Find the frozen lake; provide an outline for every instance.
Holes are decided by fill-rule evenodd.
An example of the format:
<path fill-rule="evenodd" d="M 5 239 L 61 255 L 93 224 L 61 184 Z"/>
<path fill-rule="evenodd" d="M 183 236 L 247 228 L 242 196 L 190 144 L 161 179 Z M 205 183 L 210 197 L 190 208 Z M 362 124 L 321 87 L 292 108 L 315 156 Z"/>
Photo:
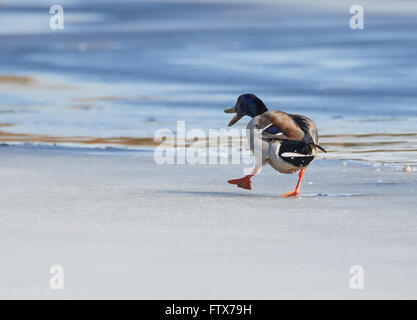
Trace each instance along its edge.
<path fill-rule="evenodd" d="M 0 62 L 0 123 L 9 127 L 0 127 L 0 141 L 68 142 L 81 143 L 94 139 L 119 137 L 136 138 L 153 137 L 156 130 L 162 128 L 175 129 L 177 120 L 185 120 L 188 128 L 224 128 L 229 119 L 221 110 L 232 105 L 240 94 L 250 92 L 257 94 L 270 108 L 309 115 L 318 125 L 323 144 L 329 147 L 333 158 L 355 159 L 400 163 L 416 163 L 417 121 L 417 64 L 417 22 L 414 2 L 362 1 L 365 12 L 365 30 L 349 29 L 349 2 L 322 1 L 318 4 L 304 1 L 61 1 L 65 11 L 65 29 L 49 30 L 49 1 L 1 1 L 0 6 L 0 44 L 3 52 Z M 11 23 L 19 17 L 19 24 Z M 127 145 L 123 139 L 118 145 Z"/>

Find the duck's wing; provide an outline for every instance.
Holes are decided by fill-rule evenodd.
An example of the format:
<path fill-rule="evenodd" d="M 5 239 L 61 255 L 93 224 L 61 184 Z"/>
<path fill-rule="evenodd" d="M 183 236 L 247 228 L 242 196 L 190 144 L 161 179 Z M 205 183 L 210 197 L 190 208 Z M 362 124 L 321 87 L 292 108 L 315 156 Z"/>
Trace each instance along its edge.
<path fill-rule="evenodd" d="M 283 140 L 292 141 L 301 141 L 309 145 L 313 145 L 326 153 L 325 149 L 318 144 L 318 136 L 317 129 L 313 121 L 307 117 L 302 115 L 294 115 L 279 111 L 269 111 L 261 115 L 261 117 L 265 117 L 271 124 L 264 129 L 262 133 L 262 137 L 268 139 L 285 141 Z"/>
<path fill-rule="evenodd" d="M 307 117 L 303 115 L 290 115 L 297 124 L 304 132 L 305 133 L 303 139 L 304 142 L 310 145 L 312 144 L 319 149 L 324 152 L 327 153 L 327 152 L 322 146 L 318 144 L 318 133 L 317 128 L 315 124 L 312 120 Z"/>
<path fill-rule="evenodd" d="M 306 142 L 307 143 L 312 143 L 317 144 L 318 142 L 318 134 L 316 126 L 312 120 L 307 117 L 303 115 L 289 115 L 303 132 L 304 132 L 304 136 L 302 140 Z"/>
<path fill-rule="evenodd" d="M 264 138 L 274 139 L 281 140 L 290 140 L 299 141 L 303 139 L 304 135 L 303 131 L 292 117 L 288 114 L 284 112 L 280 111 L 269 111 L 264 113 L 259 117 L 263 118 L 264 122 L 268 124 L 268 125 L 264 127 L 262 134 Z"/>

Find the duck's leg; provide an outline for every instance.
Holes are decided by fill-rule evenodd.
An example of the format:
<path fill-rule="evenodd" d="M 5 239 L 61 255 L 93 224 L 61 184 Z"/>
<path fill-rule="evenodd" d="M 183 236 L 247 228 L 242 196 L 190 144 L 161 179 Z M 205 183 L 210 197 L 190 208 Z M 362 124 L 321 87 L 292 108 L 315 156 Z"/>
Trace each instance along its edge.
<path fill-rule="evenodd" d="M 236 184 L 238 187 L 246 189 L 251 190 L 251 177 L 257 174 L 259 168 L 255 167 L 250 174 L 245 176 L 245 177 L 238 179 L 229 180 L 228 183 L 231 184 Z"/>
<path fill-rule="evenodd" d="M 264 164 L 264 147 L 267 151 L 267 146 L 260 136 L 260 130 L 255 128 L 247 131 L 248 142 L 255 158 L 254 168 L 250 174 L 240 179 L 229 180 L 228 183 L 232 184 L 236 184 L 238 187 L 246 189 L 251 190 L 251 177 L 257 174 L 259 170 Z"/>
<path fill-rule="evenodd" d="M 300 189 L 301 183 L 304 173 L 305 169 L 301 169 L 299 173 L 299 179 L 295 189 L 294 190 L 283 195 L 281 196 L 284 197 L 295 197 L 299 195 L 299 191 Z"/>

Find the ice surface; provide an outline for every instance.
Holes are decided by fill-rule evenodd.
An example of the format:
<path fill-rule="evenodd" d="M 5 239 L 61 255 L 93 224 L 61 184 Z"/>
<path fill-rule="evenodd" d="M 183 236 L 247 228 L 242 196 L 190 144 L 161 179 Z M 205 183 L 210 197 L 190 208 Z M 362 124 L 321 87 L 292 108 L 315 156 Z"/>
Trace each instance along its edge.
<path fill-rule="evenodd" d="M 417 172 L 401 172 L 382 166 L 379 173 L 370 165 L 332 160 L 316 160 L 306 171 L 301 198 L 285 199 L 279 196 L 295 187 L 297 175 L 280 175 L 268 167 L 253 179 L 253 191 L 242 190 L 226 183 L 227 179 L 242 177 L 241 165 L 156 165 L 150 153 L 62 148 L 19 146 L 0 146 L 0 187 L 0 298 L 51 298 L 56 299 L 79 298 L 203 299 L 210 298 L 258 299 L 263 298 L 417 298 L 417 203 L 416 190 Z M 64 267 L 65 290 L 49 289 L 49 267 L 56 264 Z M 351 265 L 361 265 L 365 273 L 365 290 L 352 290 L 349 286 Z"/>

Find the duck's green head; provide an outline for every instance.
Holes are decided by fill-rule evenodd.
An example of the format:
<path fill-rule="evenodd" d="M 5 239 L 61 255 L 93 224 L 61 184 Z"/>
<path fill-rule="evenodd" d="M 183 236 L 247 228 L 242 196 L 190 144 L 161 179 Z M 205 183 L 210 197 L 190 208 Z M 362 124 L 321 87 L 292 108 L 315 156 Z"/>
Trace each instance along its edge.
<path fill-rule="evenodd" d="M 252 118 L 262 114 L 268 110 L 263 102 L 257 97 L 253 94 L 244 94 L 239 96 L 236 103 L 234 107 L 224 110 L 225 113 L 236 113 L 233 119 L 229 122 L 228 126 L 232 126 L 234 124 L 244 116 L 246 115 L 252 117 Z"/>

